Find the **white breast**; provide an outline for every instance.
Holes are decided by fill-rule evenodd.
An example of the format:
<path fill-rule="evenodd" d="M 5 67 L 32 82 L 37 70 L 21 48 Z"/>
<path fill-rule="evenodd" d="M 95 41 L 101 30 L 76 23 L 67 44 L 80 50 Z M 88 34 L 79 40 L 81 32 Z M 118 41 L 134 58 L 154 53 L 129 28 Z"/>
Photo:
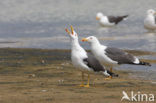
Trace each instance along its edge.
<path fill-rule="evenodd" d="M 85 51 L 83 50 L 80 51 L 76 50 L 72 50 L 71 57 L 72 63 L 75 67 L 84 71 L 85 70 L 89 71 L 90 69 L 83 63 L 83 59 L 88 57 L 87 56 L 87 55 Z"/>
<path fill-rule="evenodd" d="M 117 65 L 117 62 L 112 60 L 106 55 L 104 50 L 108 47 L 102 46 L 99 48 L 97 48 L 92 50 L 94 55 L 95 55 L 95 56 L 100 62 L 106 66 L 110 66 Z"/>
<path fill-rule="evenodd" d="M 103 16 L 100 20 L 100 24 L 103 26 L 113 26 L 114 24 L 115 23 L 110 23 L 107 17 L 105 16 Z"/>
<path fill-rule="evenodd" d="M 144 21 L 144 27 L 147 29 L 151 29 L 152 30 L 156 29 L 155 19 L 154 16 L 147 16 Z"/>

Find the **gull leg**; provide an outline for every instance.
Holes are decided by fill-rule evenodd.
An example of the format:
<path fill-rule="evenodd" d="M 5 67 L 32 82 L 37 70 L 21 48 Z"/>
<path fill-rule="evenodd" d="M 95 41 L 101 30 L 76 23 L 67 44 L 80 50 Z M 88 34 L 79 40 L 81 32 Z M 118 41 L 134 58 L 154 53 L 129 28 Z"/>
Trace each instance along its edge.
<path fill-rule="evenodd" d="M 113 71 L 111 66 L 110 71 L 111 73 Z"/>
<path fill-rule="evenodd" d="M 87 85 L 83 86 L 85 87 L 89 87 L 90 81 L 90 75 L 88 73 L 88 80 Z"/>
<path fill-rule="evenodd" d="M 82 78 L 80 87 L 84 87 L 84 74 L 83 71 L 81 76 Z"/>

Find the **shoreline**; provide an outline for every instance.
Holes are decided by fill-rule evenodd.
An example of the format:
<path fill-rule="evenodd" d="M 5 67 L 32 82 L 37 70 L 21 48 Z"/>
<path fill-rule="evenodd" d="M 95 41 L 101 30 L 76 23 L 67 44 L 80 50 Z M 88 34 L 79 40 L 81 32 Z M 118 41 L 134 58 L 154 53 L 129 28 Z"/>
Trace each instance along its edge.
<path fill-rule="evenodd" d="M 137 56 L 144 55 L 156 55 L 156 52 L 150 51 L 137 50 L 129 49 L 122 49 L 125 51 L 132 54 Z M 72 50 L 70 49 L 52 49 L 46 48 L 48 49 L 44 48 L 23 48 L 19 47 L 21 48 L 17 48 L 15 47 L 16 48 L 12 47 L 1 47 L 0 49 L 17 49 L 22 50 L 20 49 L 27 50 L 45 50 L 58 51 L 64 51 L 68 52 L 66 51 L 70 52 Z M 85 50 L 90 52 L 90 50 L 88 49 Z"/>

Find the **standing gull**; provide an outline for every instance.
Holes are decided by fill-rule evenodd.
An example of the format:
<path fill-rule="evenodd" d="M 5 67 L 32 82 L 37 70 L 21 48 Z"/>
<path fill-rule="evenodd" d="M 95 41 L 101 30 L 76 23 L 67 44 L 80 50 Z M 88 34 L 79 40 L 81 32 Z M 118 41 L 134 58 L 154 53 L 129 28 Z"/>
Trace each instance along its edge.
<path fill-rule="evenodd" d="M 89 72 L 91 71 L 96 72 L 100 72 L 104 75 L 108 76 L 110 79 L 112 76 L 116 77 L 114 76 L 119 76 L 109 71 L 104 69 L 104 68 L 94 56 L 86 52 L 80 45 L 78 40 L 78 36 L 76 32 L 74 30 L 72 26 L 71 27 L 71 32 L 67 29 L 65 29 L 68 34 L 69 34 L 71 41 L 71 57 L 72 63 L 74 66 L 82 71 L 82 82 L 80 86 L 83 87 L 89 87 L 89 78 L 90 80 Z M 84 73 L 87 73 L 88 75 L 88 81 L 87 85 L 84 85 L 83 81 L 84 79 Z"/>
<path fill-rule="evenodd" d="M 102 14 L 104 13 L 99 12 L 98 14 L 97 12 L 96 19 L 97 21 L 98 19 L 101 26 L 106 26 L 107 27 L 116 25 L 123 20 L 125 20 L 128 16 L 129 15 L 121 16 L 106 16 Z"/>
<path fill-rule="evenodd" d="M 92 36 L 89 37 L 81 39 L 83 40 L 81 41 L 88 41 L 91 45 L 91 50 L 95 57 L 103 64 L 107 67 L 110 68 L 111 73 L 112 71 L 113 66 L 116 66 L 122 64 L 126 64 L 141 65 L 145 65 L 152 66 L 149 63 L 141 61 L 136 57 L 131 54 L 128 53 L 123 51 L 123 50 L 117 48 L 109 47 L 102 45 L 100 43 L 96 37 Z"/>
<path fill-rule="evenodd" d="M 156 16 L 155 18 L 156 12 L 152 9 L 151 9 L 147 11 L 147 15 L 145 19 L 144 20 L 144 25 L 145 29 L 150 30 L 156 30 Z"/>

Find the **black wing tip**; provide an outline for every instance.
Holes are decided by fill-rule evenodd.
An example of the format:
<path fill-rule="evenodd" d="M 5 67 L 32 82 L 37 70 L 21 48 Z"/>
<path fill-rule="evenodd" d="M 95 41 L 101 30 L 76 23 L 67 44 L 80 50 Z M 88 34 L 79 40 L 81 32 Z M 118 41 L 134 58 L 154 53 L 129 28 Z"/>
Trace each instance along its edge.
<path fill-rule="evenodd" d="M 124 15 L 123 18 L 126 18 L 130 15 Z"/>
<path fill-rule="evenodd" d="M 149 66 L 153 66 L 149 63 L 145 65 Z"/>
<path fill-rule="evenodd" d="M 152 66 L 149 62 L 147 65 L 148 66 Z"/>
<path fill-rule="evenodd" d="M 148 66 L 152 66 L 150 63 L 142 61 L 141 60 L 139 64 L 142 65 Z"/>
<path fill-rule="evenodd" d="M 115 77 L 119 77 L 119 75 L 114 73 L 110 76 Z"/>
<path fill-rule="evenodd" d="M 119 77 L 119 75 L 109 71 L 108 69 L 107 72 L 110 76 L 115 77 Z"/>

